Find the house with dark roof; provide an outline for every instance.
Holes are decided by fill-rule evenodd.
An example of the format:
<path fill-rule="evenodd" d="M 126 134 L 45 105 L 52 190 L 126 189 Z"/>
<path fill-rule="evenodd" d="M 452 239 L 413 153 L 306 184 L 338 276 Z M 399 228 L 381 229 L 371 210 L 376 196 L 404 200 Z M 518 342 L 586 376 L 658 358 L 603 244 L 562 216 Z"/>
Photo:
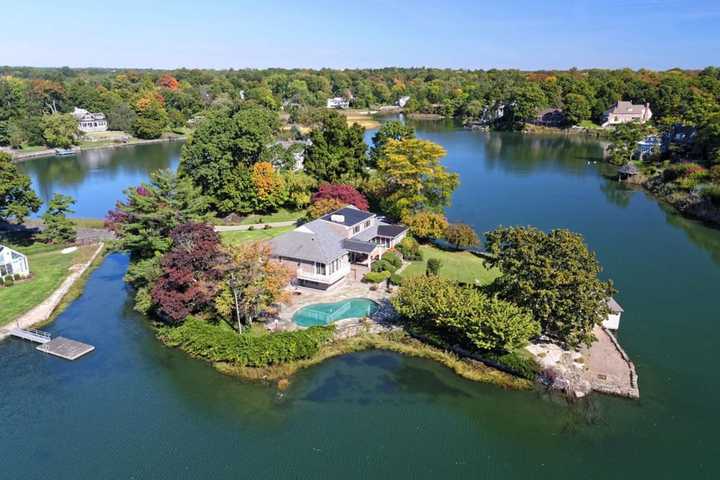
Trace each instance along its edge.
<path fill-rule="evenodd" d="M 358 209 L 349 205 L 270 240 L 273 258 L 294 268 L 297 285 L 326 289 L 350 275 L 355 279 L 359 279 L 370 270 L 373 262 L 380 259 L 383 253 L 398 244 L 406 235 L 407 227 L 382 221 L 376 214 Z"/>
<path fill-rule="evenodd" d="M 533 121 L 534 124 L 542 126 L 557 127 L 563 126 L 567 121 L 565 113 L 560 108 L 545 108 L 538 111 L 534 120 Z"/>

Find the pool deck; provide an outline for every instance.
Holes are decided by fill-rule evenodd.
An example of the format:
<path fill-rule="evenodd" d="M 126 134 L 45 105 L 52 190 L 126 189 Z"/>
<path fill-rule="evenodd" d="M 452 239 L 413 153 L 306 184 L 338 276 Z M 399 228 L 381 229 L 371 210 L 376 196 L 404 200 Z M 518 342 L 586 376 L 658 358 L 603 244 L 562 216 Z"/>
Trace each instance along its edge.
<path fill-rule="evenodd" d="M 375 301 L 381 305 L 387 305 L 390 295 L 384 283 L 377 286 L 376 290 L 371 290 L 371 285 L 349 279 L 345 279 L 327 290 L 320 290 L 304 287 L 291 287 L 291 301 L 280 310 L 277 323 L 271 323 L 276 329 L 289 330 L 299 328 L 292 320 L 293 315 L 300 309 L 306 306 L 319 303 L 334 303 L 355 298 L 367 298 Z M 385 310 L 381 308 L 376 314 L 382 315 Z"/>

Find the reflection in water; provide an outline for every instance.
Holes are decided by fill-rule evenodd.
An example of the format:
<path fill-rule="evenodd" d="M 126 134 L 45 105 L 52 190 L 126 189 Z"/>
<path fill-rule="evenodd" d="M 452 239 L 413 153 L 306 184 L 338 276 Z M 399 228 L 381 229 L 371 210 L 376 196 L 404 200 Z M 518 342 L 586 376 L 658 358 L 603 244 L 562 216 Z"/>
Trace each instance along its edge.
<path fill-rule="evenodd" d="M 63 193 L 76 198 L 75 210 L 78 217 L 103 217 L 108 210 L 114 207 L 115 202 L 123 197 L 123 190 L 146 180 L 151 172 L 166 168 L 175 168 L 179 160 L 180 144 L 176 142 L 83 151 L 76 156 L 64 157 L 52 157 L 29 160 L 18 164 L 31 177 L 34 187 L 45 203 L 55 193 Z"/>
<path fill-rule="evenodd" d="M 622 208 L 626 208 L 629 206 L 632 194 L 638 190 L 621 182 L 609 179 L 606 181 L 600 183 L 600 189 L 605 195 L 608 200 L 614 204 Z"/>

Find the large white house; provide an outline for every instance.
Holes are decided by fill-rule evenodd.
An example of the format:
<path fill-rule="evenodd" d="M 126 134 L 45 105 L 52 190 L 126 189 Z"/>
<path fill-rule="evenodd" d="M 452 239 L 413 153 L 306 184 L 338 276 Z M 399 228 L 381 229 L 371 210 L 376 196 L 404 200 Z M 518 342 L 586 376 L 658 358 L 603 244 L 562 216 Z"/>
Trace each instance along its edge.
<path fill-rule="evenodd" d="M 350 104 L 349 100 L 343 97 L 335 97 L 333 98 L 328 98 L 326 104 L 327 108 L 334 109 L 345 109 L 349 108 L 349 104 Z"/>
<path fill-rule="evenodd" d="M 91 113 L 84 109 L 78 108 L 76 107 L 73 112 L 73 116 L 78 120 L 78 127 L 81 132 L 100 132 L 108 130 L 108 123 L 104 113 Z"/>
<path fill-rule="evenodd" d="M 8 275 L 19 275 L 26 278 L 30 273 L 29 264 L 26 256 L 21 253 L 0 244 L 0 279 Z"/>
<path fill-rule="evenodd" d="M 636 105 L 629 101 L 617 101 L 611 108 L 604 113 L 602 127 L 619 124 L 633 122 L 646 123 L 652 116 L 652 112 L 649 103 L 642 105 Z"/>
<path fill-rule="evenodd" d="M 406 236 L 407 226 L 384 223 L 373 213 L 357 209 L 351 204 L 336 211 L 301 226 L 270 241 L 273 258 L 295 269 L 296 282 L 300 285 L 321 289 L 326 289 L 342 280 L 349 275 L 358 280 L 371 269 L 372 263 L 380 258 L 384 252 L 398 244 Z"/>

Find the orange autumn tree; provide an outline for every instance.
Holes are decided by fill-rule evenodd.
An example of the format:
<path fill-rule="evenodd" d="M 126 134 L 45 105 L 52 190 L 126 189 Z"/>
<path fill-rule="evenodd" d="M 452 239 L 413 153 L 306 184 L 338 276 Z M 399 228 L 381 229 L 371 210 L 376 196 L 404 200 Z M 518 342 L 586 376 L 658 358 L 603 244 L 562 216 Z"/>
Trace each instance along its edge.
<path fill-rule="evenodd" d="M 165 74 L 158 80 L 157 84 L 162 87 L 166 88 L 173 91 L 177 90 L 179 87 L 179 83 L 177 79 L 173 76 L 169 74 Z"/>
<path fill-rule="evenodd" d="M 265 242 L 250 242 L 229 246 L 226 250 L 229 260 L 226 265 L 225 279 L 221 291 L 215 302 L 217 312 L 226 319 L 233 319 L 237 326 L 238 331 L 242 332 L 243 326 L 250 326 L 256 318 L 276 304 L 289 301 L 289 293 L 285 288 L 294 274 L 293 269 L 277 261 L 271 259 L 271 247 Z"/>
<path fill-rule="evenodd" d="M 265 211 L 276 209 L 283 203 L 285 194 L 285 183 L 282 177 L 269 162 L 259 162 L 253 165 L 251 172 L 251 179 L 256 195 L 256 210 Z"/>

